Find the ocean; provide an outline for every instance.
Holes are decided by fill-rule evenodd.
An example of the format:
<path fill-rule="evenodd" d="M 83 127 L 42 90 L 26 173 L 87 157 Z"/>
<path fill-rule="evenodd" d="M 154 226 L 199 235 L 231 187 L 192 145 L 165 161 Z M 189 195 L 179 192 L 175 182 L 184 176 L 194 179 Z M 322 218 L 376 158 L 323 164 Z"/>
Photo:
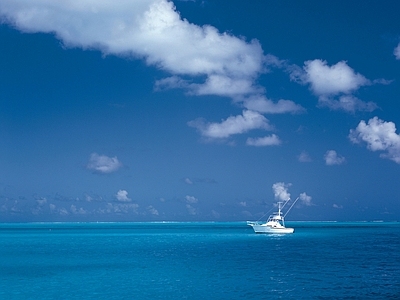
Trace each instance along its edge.
<path fill-rule="evenodd" d="M 0 299 L 400 299 L 400 223 L 372 222 L 287 222 L 286 226 L 295 228 L 295 234 L 281 235 L 256 234 L 245 222 L 219 223 L 210 222 L 180 223 L 0 223 Z"/>

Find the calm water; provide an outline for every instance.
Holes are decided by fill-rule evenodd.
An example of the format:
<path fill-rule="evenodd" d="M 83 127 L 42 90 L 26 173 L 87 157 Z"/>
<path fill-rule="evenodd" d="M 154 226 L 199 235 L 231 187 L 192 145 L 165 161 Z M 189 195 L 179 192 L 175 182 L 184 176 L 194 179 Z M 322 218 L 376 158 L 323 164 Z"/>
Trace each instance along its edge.
<path fill-rule="evenodd" d="M 257 235 L 244 223 L 92 223 L 0 224 L 0 299 L 315 299 L 400 299 L 400 223 L 350 223 L 288 222 L 288 226 L 296 227 L 293 235 Z"/>

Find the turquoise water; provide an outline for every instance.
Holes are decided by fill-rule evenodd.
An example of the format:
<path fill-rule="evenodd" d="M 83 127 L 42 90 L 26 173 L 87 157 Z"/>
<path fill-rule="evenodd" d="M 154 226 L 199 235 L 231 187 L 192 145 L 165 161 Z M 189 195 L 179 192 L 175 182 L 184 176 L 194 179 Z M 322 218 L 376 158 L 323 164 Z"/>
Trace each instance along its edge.
<path fill-rule="evenodd" d="M 243 222 L 231 223 L 54 223 L 0 224 L 0 299 L 258 299 L 400 299 L 400 223 L 376 223 L 364 222 L 354 223 L 288 222 L 287 226 L 295 227 L 295 233 L 290 235 L 257 235 Z"/>

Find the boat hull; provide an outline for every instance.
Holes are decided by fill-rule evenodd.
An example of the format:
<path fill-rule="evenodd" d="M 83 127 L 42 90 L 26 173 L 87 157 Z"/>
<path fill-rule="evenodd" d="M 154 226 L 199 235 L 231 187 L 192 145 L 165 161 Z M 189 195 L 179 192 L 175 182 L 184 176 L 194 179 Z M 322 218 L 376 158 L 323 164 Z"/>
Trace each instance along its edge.
<path fill-rule="evenodd" d="M 261 225 L 251 225 L 255 233 L 277 234 L 289 234 L 294 232 L 294 228 L 285 228 L 287 227 L 279 228 L 273 228 L 269 226 Z"/>

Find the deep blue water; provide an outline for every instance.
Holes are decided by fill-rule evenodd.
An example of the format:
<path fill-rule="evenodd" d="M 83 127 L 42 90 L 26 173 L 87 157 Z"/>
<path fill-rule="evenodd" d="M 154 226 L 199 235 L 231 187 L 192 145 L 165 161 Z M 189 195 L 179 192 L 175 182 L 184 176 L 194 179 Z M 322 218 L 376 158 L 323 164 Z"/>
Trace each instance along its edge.
<path fill-rule="evenodd" d="M 287 226 L 295 227 L 295 233 L 290 235 L 257 235 L 243 222 L 233 223 L 52 223 L 0 224 L 0 299 L 400 299 L 400 223 L 361 223 L 288 222 Z"/>

